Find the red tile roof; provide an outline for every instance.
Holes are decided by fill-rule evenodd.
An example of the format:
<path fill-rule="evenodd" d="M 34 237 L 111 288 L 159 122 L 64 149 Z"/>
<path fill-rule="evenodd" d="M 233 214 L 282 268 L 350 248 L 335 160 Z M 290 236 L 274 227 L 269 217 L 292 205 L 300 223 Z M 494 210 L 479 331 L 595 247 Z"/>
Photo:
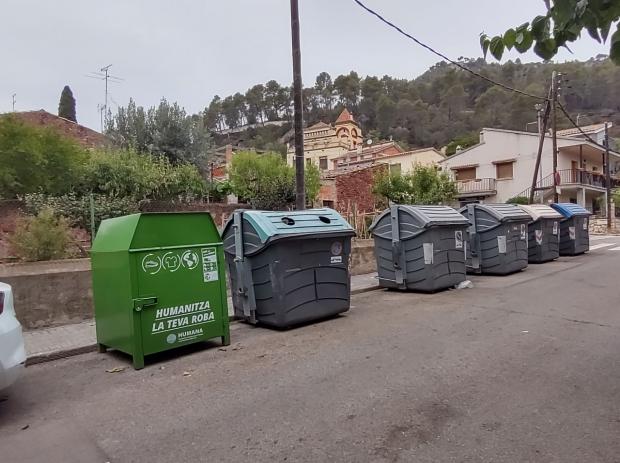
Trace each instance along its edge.
<path fill-rule="evenodd" d="M 344 108 L 343 110 L 335 122 L 335 124 L 338 124 L 350 122 L 355 122 L 352 115 L 350 113 L 347 108 Z"/>

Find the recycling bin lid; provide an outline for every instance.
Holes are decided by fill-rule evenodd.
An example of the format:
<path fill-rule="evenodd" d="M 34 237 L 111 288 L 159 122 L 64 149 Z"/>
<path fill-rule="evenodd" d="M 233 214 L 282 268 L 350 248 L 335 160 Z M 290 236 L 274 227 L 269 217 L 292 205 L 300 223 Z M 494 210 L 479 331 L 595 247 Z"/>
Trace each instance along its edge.
<path fill-rule="evenodd" d="M 533 222 L 542 218 L 547 218 L 551 219 L 556 218 L 564 218 L 561 214 L 551 207 L 547 205 L 543 204 L 534 204 L 530 205 L 522 205 L 520 206 L 525 212 L 529 214 Z"/>
<path fill-rule="evenodd" d="M 577 204 L 571 203 L 553 203 L 549 205 L 561 214 L 565 218 L 570 218 L 574 216 L 588 216 L 592 215 L 588 210 Z"/>
<path fill-rule="evenodd" d="M 474 204 L 475 208 L 485 211 L 499 222 L 526 220 L 531 220 L 531 216 L 518 206 L 513 204 L 496 203 L 484 204 L 477 203 Z M 467 213 L 467 205 L 458 210 L 460 214 Z"/>
<path fill-rule="evenodd" d="M 299 211 L 280 211 L 238 210 L 234 212 L 243 212 L 243 218 L 251 228 L 252 242 L 244 238 L 246 250 L 244 254 L 256 253 L 270 242 L 279 239 L 290 237 L 304 237 L 312 235 L 325 235 L 354 236 L 355 232 L 349 223 L 335 210 L 328 208 L 319 208 Z M 234 253 L 232 238 L 234 234 L 233 226 L 234 220 L 234 213 L 226 223 L 222 233 L 225 243 L 225 252 Z M 244 226 L 244 236 L 246 236 L 245 224 Z"/>
<path fill-rule="evenodd" d="M 398 209 L 401 218 L 399 219 L 400 233 L 400 239 L 403 240 L 409 239 L 417 235 L 424 229 L 439 226 L 462 225 L 467 226 L 469 222 L 465 217 L 454 209 L 448 206 L 438 205 L 395 205 Z M 378 236 L 382 238 L 391 239 L 392 234 L 391 213 L 391 208 L 388 208 L 375 218 L 369 229 L 373 236 Z"/>

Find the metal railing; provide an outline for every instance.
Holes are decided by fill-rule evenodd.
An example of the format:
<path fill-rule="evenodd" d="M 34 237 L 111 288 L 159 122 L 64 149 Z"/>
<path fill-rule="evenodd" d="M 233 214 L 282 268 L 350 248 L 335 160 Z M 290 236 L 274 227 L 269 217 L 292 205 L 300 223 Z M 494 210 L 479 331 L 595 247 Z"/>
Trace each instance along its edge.
<path fill-rule="evenodd" d="M 559 182 L 557 186 L 568 185 L 581 185 L 594 187 L 603 189 L 606 188 L 606 179 L 603 173 L 587 171 L 576 169 L 564 169 L 558 171 Z M 538 181 L 536 185 L 536 190 L 542 191 L 552 189 L 554 184 L 553 178 L 553 174 L 550 174 Z M 612 189 L 620 187 L 620 177 L 612 176 L 610 180 Z M 531 188 L 528 188 L 516 196 L 529 197 Z"/>
<path fill-rule="evenodd" d="M 456 182 L 458 194 L 460 195 L 481 194 L 496 194 L 496 179 L 492 178 L 480 178 L 482 179 L 466 180 L 460 180 Z"/>

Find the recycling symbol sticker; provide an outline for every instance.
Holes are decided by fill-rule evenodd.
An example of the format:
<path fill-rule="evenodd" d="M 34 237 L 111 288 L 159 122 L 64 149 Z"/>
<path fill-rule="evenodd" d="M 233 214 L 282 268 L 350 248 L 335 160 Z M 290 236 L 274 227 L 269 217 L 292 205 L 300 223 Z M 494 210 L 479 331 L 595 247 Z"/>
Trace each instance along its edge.
<path fill-rule="evenodd" d="M 191 270 L 197 267 L 199 263 L 199 258 L 198 254 L 194 251 L 190 250 L 187 250 L 182 254 L 181 259 L 184 267 Z"/>
<path fill-rule="evenodd" d="M 170 252 L 166 252 L 168 253 L 164 254 L 162 259 L 164 268 L 171 272 L 175 272 L 179 269 L 181 265 L 181 261 L 179 257 L 176 253 Z"/>
<path fill-rule="evenodd" d="M 146 273 L 153 275 L 157 274 L 161 270 L 162 266 L 162 262 L 159 256 L 152 254 L 147 254 L 142 261 L 142 270 Z"/>

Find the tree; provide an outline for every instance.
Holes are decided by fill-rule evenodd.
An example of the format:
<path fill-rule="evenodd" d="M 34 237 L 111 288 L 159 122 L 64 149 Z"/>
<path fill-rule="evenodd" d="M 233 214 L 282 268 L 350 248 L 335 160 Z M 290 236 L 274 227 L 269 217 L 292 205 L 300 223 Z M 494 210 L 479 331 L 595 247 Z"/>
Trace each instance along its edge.
<path fill-rule="evenodd" d="M 336 78 L 333 85 L 335 93 L 338 95 L 339 101 L 342 105 L 351 109 L 356 109 L 360 92 L 360 79 L 358 75 L 355 71 L 351 71 L 348 75 L 341 75 Z"/>
<path fill-rule="evenodd" d="M 374 193 L 395 203 L 400 204 L 447 204 L 455 199 L 457 192 L 455 183 L 446 172 L 439 171 L 433 166 L 427 166 L 417 165 L 411 173 L 403 174 L 391 174 L 387 172 L 377 175 L 374 182 L 373 189 Z"/>
<path fill-rule="evenodd" d="M 212 141 L 204 116 L 190 115 L 177 103 L 169 103 L 164 97 L 157 107 L 144 108 L 137 106 L 131 98 L 127 107 L 119 107 L 116 114 L 106 121 L 106 133 L 116 144 L 122 148 L 135 150 L 141 153 L 147 153 L 165 156 L 172 164 L 192 163 L 203 169 L 207 164 Z M 218 100 L 212 104 L 220 104 Z"/>
<path fill-rule="evenodd" d="M 246 91 L 245 100 L 247 103 L 247 118 L 249 124 L 255 124 L 257 121 L 264 122 L 265 106 L 265 87 L 261 84 L 257 84 Z"/>
<path fill-rule="evenodd" d="M 58 110 L 58 116 L 59 116 L 74 122 L 77 122 L 76 115 L 76 101 L 71 90 L 68 85 L 63 88 L 61 93 Z"/>
<path fill-rule="evenodd" d="M 233 192 L 250 203 L 254 207 L 259 209 L 274 210 L 286 209 L 295 202 L 295 173 L 294 168 L 286 164 L 282 156 L 276 153 L 268 153 L 259 155 L 253 152 L 239 152 L 233 158 L 229 172 L 230 185 Z M 306 169 L 305 174 L 307 199 L 310 203 L 316 199 L 320 186 L 318 169 L 314 166 Z"/>
<path fill-rule="evenodd" d="M 514 47 L 519 53 L 524 53 L 533 47 L 534 52 L 543 59 L 548 60 L 554 57 L 562 46 L 568 48 L 567 43 L 573 42 L 579 38 L 584 28 L 590 36 L 599 42 L 606 42 L 611 28 L 620 18 L 620 0 L 546 0 L 547 10 L 546 14 L 537 16 L 531 21 L 514 28 L 509 29 L 502 34 L 491 38 L 481 33 L 480 42 L 484 55 L 489 51 L 496 59 L 500 60 L 505 49 L 510 50 Z M 620 23 L 618 23 L 610 41 L 610 57 L 613 62 L 620 65 Z"/>

